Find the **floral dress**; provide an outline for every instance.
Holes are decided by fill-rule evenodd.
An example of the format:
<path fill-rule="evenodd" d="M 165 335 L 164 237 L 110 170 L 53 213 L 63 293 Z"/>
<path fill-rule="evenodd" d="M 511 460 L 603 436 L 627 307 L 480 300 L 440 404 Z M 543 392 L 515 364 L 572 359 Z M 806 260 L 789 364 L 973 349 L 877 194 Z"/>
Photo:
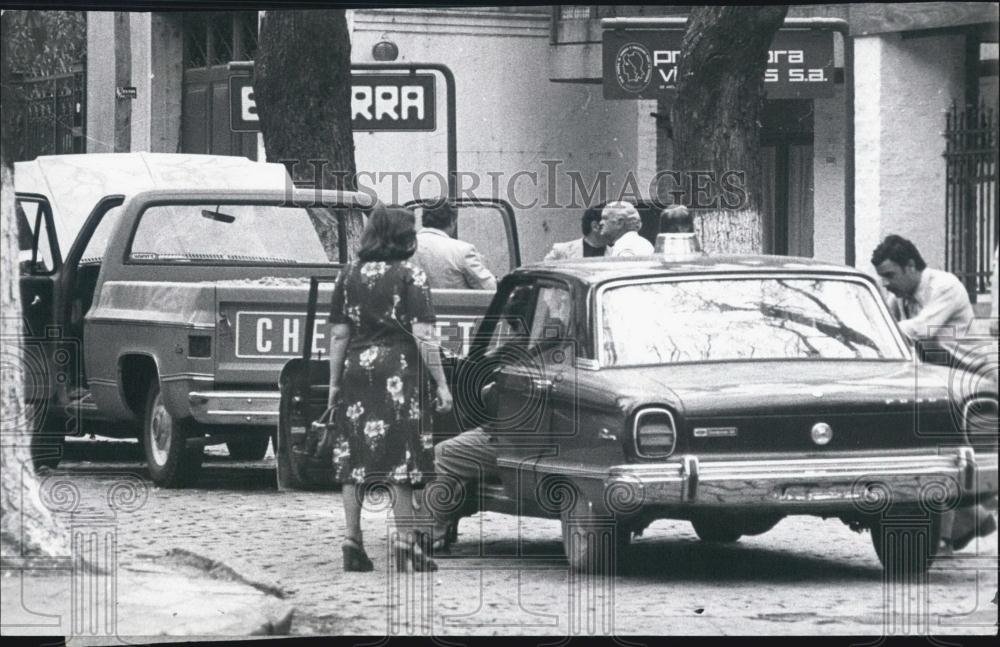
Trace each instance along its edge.
<path fill-rule="evenodd" d="M 407 260 L 390 262 L 354 262 L 344 268 L 334 289 L 330 324 L 350 324 L 351 334 L 345 357 L 339 396 L 333 418 L 337 431 L 333 451 L 334 478 L 341 483 L 362 483 L 367 480 L 382 479 L 395 483 L 421 484 L 431 473 L 434 456 L 429 402 L 433 385 L 429 375 L 423 368 L 412 326 L 414 322 L 434 323 L 435 319 L 426 272 Z"/>

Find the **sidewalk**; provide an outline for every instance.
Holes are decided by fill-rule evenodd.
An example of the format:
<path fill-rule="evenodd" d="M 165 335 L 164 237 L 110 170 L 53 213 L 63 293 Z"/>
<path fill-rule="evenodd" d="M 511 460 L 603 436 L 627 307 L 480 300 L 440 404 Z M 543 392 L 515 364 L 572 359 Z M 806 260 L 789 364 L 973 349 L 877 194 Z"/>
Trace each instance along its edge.
<path fill-rule="evenodd" d="M 116 573 L 106 574 L 65 570 L 4 570 L 0 582 L 1 635 L 64 636 L 71 642 L 80 645 L 94 644 L 149 642 L 146 637 L 216 637 L 286 635 L 290 632 L 294 608 L 282 599 L 285 593 L 277 586 L 260 579 L 252 579 L 225 564 L 183 549 L 174 549 L 157 555 L 144 555 L 142 560 L 119 566 Z"/>

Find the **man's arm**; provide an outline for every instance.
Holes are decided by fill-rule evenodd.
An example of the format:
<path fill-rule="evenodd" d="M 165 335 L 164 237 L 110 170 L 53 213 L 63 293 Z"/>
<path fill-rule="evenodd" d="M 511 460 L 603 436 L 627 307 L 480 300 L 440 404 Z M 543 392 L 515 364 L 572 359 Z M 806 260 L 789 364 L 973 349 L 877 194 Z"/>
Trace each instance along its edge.
<path fill-rule="evenodd" d="M 557 242 L 553 244 L 552 248 L 545 256 L 543 260 L 545 261 L 556 260 L 567 258 L 566 244 Z"/>
<path fill-rule="evenodd" d="M 912 339 L 922 339 L 936 336 L 942 326 L 948 325 L 950 320 L 964 308 L 969 307 L 968 296 L 963 286 L 957 280 L 946 284 L 934 293 L 927 304 L 922 307 L 920 313 L 913 317 L 899 321 L 900 327 L 905 334 Z M 957 330 L 952 332 L 956 335 L 964 335 L 966 330 Z"/>
<path fill-rule="evenodd" d="M 489 269 L 486 268 L 479 254 L 473 245 L 469 245 L 465 255 L 462 270 L 465 277 L 466 284 L 473 289 L 496 290 L 497 284 L 496 279 Z"/>

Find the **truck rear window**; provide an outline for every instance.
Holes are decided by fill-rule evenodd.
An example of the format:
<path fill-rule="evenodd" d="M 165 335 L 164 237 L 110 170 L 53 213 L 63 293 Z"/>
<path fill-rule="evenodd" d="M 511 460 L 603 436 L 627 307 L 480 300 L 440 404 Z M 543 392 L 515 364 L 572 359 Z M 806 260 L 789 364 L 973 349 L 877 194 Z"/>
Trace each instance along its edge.
<path fill-rule="evenodd" d="M 131 262 L 150 263 L 249 264 L 287 265 L 308 264 L 324 264 L 337 262 L 336 217 L 320 213 L 315 224 L 308 211 L 300 207 L 261 205 L 203 204 L 151 206 L 142 213 L 128 256 Z"/>

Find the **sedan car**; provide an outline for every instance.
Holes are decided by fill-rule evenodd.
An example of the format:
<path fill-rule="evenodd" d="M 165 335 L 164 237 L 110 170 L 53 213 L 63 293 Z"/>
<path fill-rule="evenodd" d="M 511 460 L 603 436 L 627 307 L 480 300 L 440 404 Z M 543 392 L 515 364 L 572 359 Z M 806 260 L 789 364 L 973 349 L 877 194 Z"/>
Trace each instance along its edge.
<path fill-rule="evenodd" d="M 942 512 L 997 493 L 997 396 L 994 384 L 958 369 L 918 361 L 888 311 L 873 279 L 852 268 L 792 257 L 691 255 L 550 262 L 523 267 L 504 278 L 467 355 L 449 364 L 456 397 L 454 426 L 484 425 L 497 446 L 497 467 L 475 500 L 488 510 L 561 519 L 564 550 L 573 569 L 589 572 L 609 569 L 635 536 L 656 519 L 689 519 L 701 540 L 726 542 L 767 531 L 787 515 L 835 517 L 859 531 L 869 530 L 877 556 L 890 574 L 921 572 L 931 564 L 939 539 Z"/>

